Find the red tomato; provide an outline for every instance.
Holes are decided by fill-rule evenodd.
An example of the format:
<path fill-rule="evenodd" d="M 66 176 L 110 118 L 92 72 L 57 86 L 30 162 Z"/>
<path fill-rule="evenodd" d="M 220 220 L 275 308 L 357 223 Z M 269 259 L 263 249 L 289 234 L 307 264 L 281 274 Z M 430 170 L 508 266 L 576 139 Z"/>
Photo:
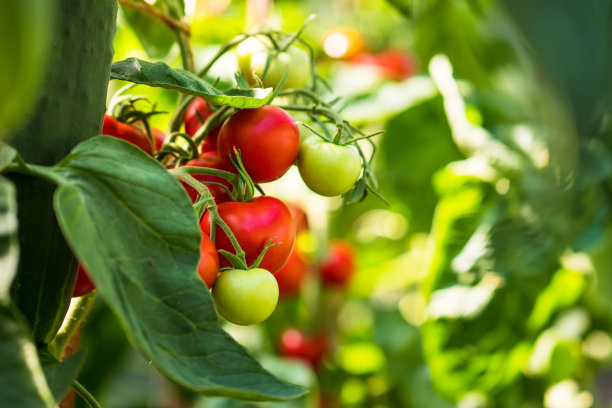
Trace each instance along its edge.
<path fill-rule="evenodd" d="M 225 221 L 236 237 L 240 245 L 246 254 L 246 260 L 249 267 L 256 260 L 268 240 L 274 236 L 273 243 L 280 243 L 267 251 L 259 267 L 274 273 L 280 269 L 286 262 L 293 248 L 295 239 L 295 228 L 293 219 L 289 210 L 283 202 L 273 197 L 263 196 L 246 203 L 240 202 L 225 202 L 218 205 L 218 211 L 221 218 Z M 215 244 L 217 250 L 223 249 L 229 252 L 236 253 L 227 235 L 217 225 Z M 204 234 L 210 234 L 210 215 L 207 211 L 203 217 L 201 223 L 201 229 Z M 219 264 L 223 267 L 230 266 L 229 262 L 221 255 Z"/>
<path fill-rule="evenodd" d="M 131 143 L 149 154 L 152 154 L 152 146 L 145 132 L 131 125 L 121 122 L 109 115 L 105 115 L 102 134 L 116 137 Z"/>
<path fill-rule="evenodd" d="M 210 290 L 216 280 L 219 268 L 219 258 L 216 249 L 209 236 L 203 233 L 200 246 L 200 259 L 197 268 L 198 274 Z"/>
<path fill-rule="evenodd" d="M 219 157 L 216 151 L 203 153 L 196 159 L 194 159 L 186 163 L 187 166 L 203 167 L 215 169 L 229 171 Z M 216 203 L 220 203 L 230 200 L 229 194 L 220 186 L 212 184 L 207 185 Z M 193 174 L 193 177 L 200 182 L 217 182 L 222 184 L 231 189 L 232 185 L 228 180 L 221 177 L 201 174 Z M 193 203 L 195 202 L 198 196 L 197 191 L 189 185 L 182 183 Z"/>
<path fill-rule="evenodd" d="M 307 335 L 295 328 L 289 328 L 282 331 L 279 341 L 279 347 L 281 355 L 293 358 L 301 359 L 309 363 L 315 368 L 321 364 L 327 348 L 327 337 L 323 334 L 316 334 L 312 336 Z"/>
<path fill-rule="evenodd" d="M 353 246 L 349 243 L 345 241 L 336 240 L 331 242 L 327 256 L 323 259 L 319 270 L 322 281 L 328 285 L 337 286 L 346 286 L 355 271 L 356 265 L 355 254 Z"/>
<path fill-rule="evenodd" d="M 185 131 L 188 135 L 193 136 L 202 125 L 202 123 L 196 112 L 198 112 L 204 121 L 214 113 L 209 107 L 205 100 L 201 98 L 196 98 L 188 107 L 184 119 Z"/>
<path fill-rule="evenodd" d="M 358 54 L 352 61 L 354 63 L 374 66 L 378 69 L 381 75 L 393 80 L 401 80 L 415 74 L 418 70 L 416 61 L 410 54 L 404 51 L 396 49 L 390 49 L 377 54 L 363 53 Z"/>
<path fill-rule="evenodd" d="M 84 268 L 80 263 L 77 274 L 77 278 L 73 292 L 72 297 L 78 297 L 83 296 L 89 293 L 95 289 L 95 284 L 91 280 L 88 274 Z"/>
<path fill-rule="evenodd" d="M 297 250 L 296 251 L 295 247 L 284 266 L 274 274 L 279 287 L 279 292 L 281 296 L 288 296 L 296 294 L 299 291 L 307 270 L 307 266 Z"/>
<path fill-rule="evenodd" d="M 228 118 L 221 127 L 218 138 L 218 149 L 220 157 L 228 167 L 233 167 L 230 156 L 234 156 L 234 147 L 240 150 L 243 164 L 253 181 L 257 183 L 273 181 L 279 178 L 289 169 L 296 159 L 299 151 L 300 143 L 300 134 L 293 118 L 284 110 L 276 106 L 266 105 L 255 109 L 245 109 L 237 112 Z"/>

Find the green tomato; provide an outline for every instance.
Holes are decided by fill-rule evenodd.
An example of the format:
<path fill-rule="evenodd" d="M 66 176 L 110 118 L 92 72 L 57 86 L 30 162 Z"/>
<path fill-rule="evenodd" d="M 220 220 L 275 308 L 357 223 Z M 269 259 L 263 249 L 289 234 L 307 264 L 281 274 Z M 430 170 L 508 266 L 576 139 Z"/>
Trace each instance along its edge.
<path fill-rule="evenodd" d="M 224 271 L 218 276 L 212 289 L 212 294 L 218 311 L 226 320 L 239 325 L 249 325 L 258 323 L 268 318 L 275 309 L 279 296 L 279 290 L 277 282 L 273 275 L 267 270 L 260 268 L 248 269 L 250 270 L 234 269 Z"/>
<path fill-rule="evenodd" d="M 254 37 L 250 37 L 240 43 L 236 48 L 236 55 L 239 69 L 244 75 L 249 84 L 254 85 L 256 82 L 251 63 L 251 59 L 254 54 L 261 52 L 266 53 L 267 48 L 263 42 Z"/>
<path fill-rule="evenodd" d="M 301 176 L 306 185 L 315 193 L 325 196 L 336 196 L 347 192 L 355 183 L 361 174 L 362 162 L 358 152 L 354 147 L 349 145 L 343 146 L 324 141 L 317 136 L 311 136 L 302 141 L 298 158 L 298 168 Z"/>
<path fill-rule="evenodd" d="M 287 71 L 287 76 L 283 86 L 285 88 L 300 88 L 310 85 L 311 81 L 311 66 L 310 59 L 307 53 L 298 47 L 291 46 L 288 50 L 277 54 L 271 61 L 264 78 L 263 75 L 269 51 L 267 50 L 253 53 L 250 61 L 251 67 L 255 74 L 262 80 L 262 84 L 266 87 L 276 87 Z"/>

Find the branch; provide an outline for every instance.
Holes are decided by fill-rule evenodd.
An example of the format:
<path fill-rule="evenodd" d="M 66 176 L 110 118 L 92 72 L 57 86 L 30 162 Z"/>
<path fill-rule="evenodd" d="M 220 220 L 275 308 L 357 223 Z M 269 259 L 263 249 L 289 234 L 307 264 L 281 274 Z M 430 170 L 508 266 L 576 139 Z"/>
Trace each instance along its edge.
<path fill-rule="evenodd" d="M 184 32 L 187 36 L 191 35 L 190 29 L 188 25 L 169 16 L 163 13 L 151 5 L 142 0 L 130 1 L 132 0 L 118 0 L 119 4 L 146 12 L 166 25 L 173 31 L 178 29 Z"/>

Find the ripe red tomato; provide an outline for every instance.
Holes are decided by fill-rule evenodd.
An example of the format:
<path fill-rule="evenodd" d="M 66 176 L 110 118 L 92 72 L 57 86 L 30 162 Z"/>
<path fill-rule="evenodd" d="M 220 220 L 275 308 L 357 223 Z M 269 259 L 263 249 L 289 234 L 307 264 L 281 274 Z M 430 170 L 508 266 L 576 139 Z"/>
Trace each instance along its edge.
<path fill-rule="evenodd" d="M 307 265 L 295 247 L 284 266 L 274 274 L 279 287 L 279 292 L 281 296 L 290 296 L 295 294 L 299 291 L 307 271 Z"/>
<path fill-rule="evenodd" d="M 353 246 L 348 242 L 339 240 L 335 240 L 330 243 L 328 254 L 321 263 L 319 271 L 322 281 L 326 284 L 334 286 L 346 286 L 355 271 L 356 265 L 355 254 Z"/>
<path fill-rule="evenodd" d="M 219 258 L 216 249 L 209 236 L 203 233 L 200 246 L 200 259 L 197 268 L 198 274 L 210 290 L 212 287 L 216 280 L 219 269 Z"/>
<path fill-rule="evenodd" d="M 228 118 L 221 127 L 218 138 L 218 149 L 220 157 L 229 168 L 233 167 L 230 156 L 234 156 L 234 147 L 240 149 L 243 165 L 255 183 L 269 182 L 278 179 L 289 169 L 296 159 L 300 148 L 300 134 L 293 118 L 284 110 L 275 106 L 266 105 L 255 109 L 245 109 L 237 112 Z"/>
<path fill-rule="evenodd" d="M 157 128 L 151 128 L 151 131 L 155 145 L 156 151 L 158 151 L 162 148 L 165 141 L 166 136 L 164 132 L 161 130 Z"/>
<path fill-rule="evenodd" d="M 188 162 L 184 165 L 198 167 L 203 167 L 221 170 L 230 171 L 222 162 L 216 151 L 202 153 L 199 157 Z M 230 196 L 221 186 L 212 184 L 207 185 L 216 203 L 220 203 L 230 200 Z M 232 185 L 228 180 L 221 177 L 201 174 L 193 174 L 192 176 L 197 180 L 201 182 L 215 182 L 220 183 L 231 189 Z M 193 203 L 195 202 L 198 196 L 198 192 L 190 186 L 184 183 L 182 183 Z"/>
<path fill-rule="evenodd" d="M 246 203 L 240 202 L 225 202 L 218 205 L 218 211 L 221 218 L 225 221 L 236 237 L 240 245 L 246 254 L 246 260 L 249 267 L 255 261 L 269 239 L 275 237 L 273 243 L 280 243 L 266 252 L 260 267 L 274 273 L 280 269 L 286 262 L 293 248 L 295 239 L 295 227 L 293 219 L 289 210 L 283 202 L 273 197 L 263 196 Z M 227 235 L 217 225 L 215 244 L 217 250 L 223 249 L 229 252 L 236 253 Z M 207 211 L 202 218 L 201 225 L 202 233 L 210 235 L 210 215 Z M 224 257 L 220 255 L 220 265 L 224 268 L 231 265 Z"/>
<path fill-rule="evenodd" d="M 289 328 L 282 331 L 279 341 L 279 350 L 282 356 L 300 359 L 305 361 L 315 368 L 319 366 L 324 358 L 327 347 L 327 337 L 321 333 L 309 336 L 297 329 L 293 328 Z"/>
<path fill-rule="evenodd" d="M 201 121 L 197 114 L 198 112 L 204 121 L 214 113 L 209 107 L 207 103 L 204 99 L 200 98 L 196 98 L 188 107 L 186 111 L 184 119 L 185 131 L 188 135 L 193 136 L 202 125 Z"/>
<path fill-rule="evenodd" d="M 201 98 L 196 98 L 189 106 L 186 112 L 184 120 L 185 129 L 185 133 L 193 137 L 197 131 L 202 125 L 202 123 L 196 112 L 197 110 L 204 121 L 214 113 L 210 108 L 206 101 Z M 201 152 L 213 151 L 217 151 L 217 139 L 220 128 L 220 125 L 211 130 L 202 145 Z"/>
<path fill-rule="evenodd" d="M 89 293 L 95 289 L 95 284 L 91 280 L 88 274 L 84 268 L 80 263 L 77 274 L 77 278 L 73 292 L 72 297 L 78 297 L 83 296 Z"/>
<path fill-rule="evenodd" d="M 152 154 L 152 146 L 145 132 L 140 129 L 125 123 L 121 122 L 109 115 L 105 115 L 102 134 L 116 137 L 131 143 L 149 154 Z"/>

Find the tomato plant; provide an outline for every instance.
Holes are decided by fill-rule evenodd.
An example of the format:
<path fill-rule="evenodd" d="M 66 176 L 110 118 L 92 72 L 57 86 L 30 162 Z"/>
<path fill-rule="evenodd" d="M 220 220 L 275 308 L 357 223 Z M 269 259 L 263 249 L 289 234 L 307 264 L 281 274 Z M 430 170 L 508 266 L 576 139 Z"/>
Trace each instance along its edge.
<path fill-rule="evenodd" d="M 224 186 L 231 191 L 232 185 L 227 179 L 217 176 L 202 174 L 194 174 L 193 177 L 197 180 L 203 183 L 219 183 L 220 185 L 213 184 L 208 184 L 208 188 L 214 199 L 218 203 L 230 200 L 230 197 L 228 192 L 222 185 Z M 184 164 L 187 166 L 201 167 L 227 171 L 230 171 L 222 161 L 216 151 L 210 151 L 202 153 L 197 159 L 190 160 Z M 198 196 L 198 193 L 194 188 L 184 183 L 183 184 L 192 201 L 195 202 Z"/>
<path fill-rule="evenodd" d="M 362 162 L 358 152 L 352 145 L 340 145 L 325 141 L 314 135 L 304 140 L 301 145 L 298 160 L 298 169 L 303 180 L 310 189 L 318 194 L 325 196 L 334 196 L 343 194 L 353 186 L 361 174 Z"/>
<path fill-rule="evenodd" d="M 263 268 L 273 273 L 279 270 L 286 262 L 293 248 L 295 239 L 295 225 L 290 211 L 282 201 L 270 196 L 256 197 L 252 202 L 227 202 L 219 204 L 217 208 L 220 217 L 230 228 L 244 252 L 248 266 L 252 265 L 264 248 L 266 243 L 270 238 L 274 238 L 272 243 L 276 245 L 266 252 L 260 265 Z M 235 254 L 233 246 L 226 233 L 217 226 L 216 230 L 215 245 L 218 250 L 222 249 Z M 201 226 L 203 234 L 210 234 L 211 220 L 209 211 L 202 217 Z M 230 265 L 226 259 L 221 258 L 220 263 L 223 268 Z"/>
<path fill-rule="evenodd" d="M 319 270 L 321 280 L 326 284 L 333 286 L 346 286 L 355 272 L 356 264 L 355 254 L 353 245 L 346 241 L 339 240 L 335 240 L 330 243 L 327 254 L 321 262 Z"/>
<path fill-rule="evenodd" d="M 230 322 L 241 325 L 251 325 L 265 320 L 274 310 L 278 301 L 279 292 L 276 281 L 270 272 L 261 268 L 255 268 L 246 270 L 236 269 L 226 270 L 220 273 L 212 289 L 212 293 L 219 313 Z"/>
<path fill-rule="evenodd" d="M 234 148 L 240 150 L 242 162 L 246 170 L 255 183 L 268 182 L 278 179 L 287 171 L 297 158 L 300 146 L 300 137 L 298 129 L 292 117 L 284 110 L 275 106 L 267 105 L 259 108 L 240 110 L 228 118 L 222 125 L 218 138 L 218 147 L 219 155 L 227 167 L 234 168 L 231 159 L 234 155 Z"/>
<path fill-rule="evenodd" d="M 72 297 L 78 297 L 83 296 L 89 293 L 95 289 L 95 284 L 91 280 L 91 279 L 83 266 L 79 264 L 77 274 L 77 278 L 73 292 Z"/>
<path fill-rule="evenodd" d="M 188 135 L 193 136 L 196 134 L 197 130 L 201 128 L 203 121 L 205 121 L 214 113 L 210 108 L 207 102 L 201 98 L 196 98 L 189 106 L 186 111 L 184 121 L 185 131 Z M 211 130 L 202 145 L 201 150 L 202 152 L 215 151 L 217 150 L 217 139 L 220 128 L 220 125 Z"/>
<path fill-rule="evenodd" d="M 197 270 L 198 274 L 207 287 L 211 289 L 216 280 L 219 269 L 219 258 L 216 249 L 209 236 L 203 233 L 200 246 L 200 259 L 198 263 Z"/>

